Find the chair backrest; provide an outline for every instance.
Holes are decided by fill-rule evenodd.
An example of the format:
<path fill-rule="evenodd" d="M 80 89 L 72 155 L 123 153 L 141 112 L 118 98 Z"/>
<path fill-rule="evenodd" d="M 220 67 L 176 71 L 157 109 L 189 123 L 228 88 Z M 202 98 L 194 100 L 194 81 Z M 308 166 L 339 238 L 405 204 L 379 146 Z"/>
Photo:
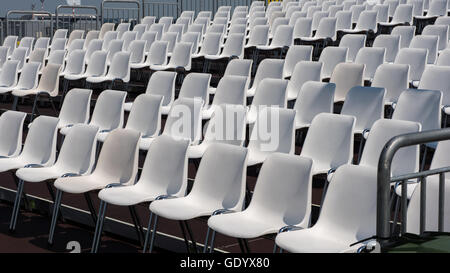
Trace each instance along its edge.
<path fill-rule="evenodd" d="M 310 125 L 315 116 L 321 113 L 332 113 L 334 100 L 335 84 L 331 83 L 325 83 L 318 81 L 306 81 L 302 86 L 299 92 L 293 109 L 296 110 L 296 128 L 301 128 Z"/>
<path fill-rule="evenodd" d="M 135 31 L 126 31 L 119 39 L 123 40 L 123 46 L 122 50 L 125 51 L 127 51 L 131 42 L 137 39 L 137 32 Z M 118 38 L 120 36 L 119 34 Z"/>
<path fill-rule="evenodd" d="M 148 25 L 144 24 L 140 23 L 142 24 L 136 24 L 133 29 L 134 32 L 135 30 L 136 34 L 137 32 L 136 39 L 141 39 L 141 37 L 148 27 Z"/>
<path fill-rule="evenodd" d="M 165 16 L 166 17 L 161 17 L 159 20 L 159 24 L 162 24 L 164 26 L 163 31 L 166 32 L 168 31 L 168 29 L 172 23 L 173 21 L 173 17 Z"/>
<path fill-rule="evenodd" d="M 29 164 L 33 164 L 50 165 L 54 163 L 56 156 L 56 150 L 57 128 L 58 118 L 40 115 L 41 116 L 36 117 L 30 127 L 25 141 L 21 155 L 25 158 Z"/>
<path fill-rule="evenodd" d="M 38 85 L 38 80 L 39 72 L 41 65 L 41 63 L 37 62 L 32 62 L 30 61 L 24 65 L 18 82 L 16 88 L 19 89 L 23 89 L 28 90 L 36 88 Z"/>
<path fill-rule="evenodd" d="M 304 84 L 308 81 L 321 81 L 321 77 L 322 63 L 320 62 L 305 61 L 301 61 L 296 64 L 293 72 L 287 87 L 287 100 L 292 100 L 297 99 L 298 94 Z"/>
<path fill-rule="evenodd" d="M 61 66 L 58 64 L 48 63 L 46 67 L 42 70 L 42 75 L 37 88 L 40 92 L 44 91 L 49 93 L 49 95 L 53 97 L 58 95 L 59 89 L 59 75 Z"/>
<path fill-rule="evenodd" d="M 125 33 L 129 31 L 130 29 L 131 24 L 129 23 L 121 23 L 117 26 L 116 30 L 118 33 L 118 39 L 122 39 L 122 37 Z"/>
<path fill-rule="evenodd" d="M 156 16 L 144 16 L 146 17 L 142 18 L 141 23 L 144 24 L 148 25 L 149 27 L 156 22 Z"/>
<path fill-rule="evenodd" d="M 85 60 L 87 64 L 88 64 L 91 58 L 91 57 L 95 51 L 99 51 L 102 50 L 103 42 L 102 40 L 98 39 L 93 39 L 89 44 L 86 50 Z"/>
<path fill-rule="evenodd" d="M 388 22 L 389 18 L 389 13 L 388 15 L 389 9 L 389 5 L 387 4 L 377 4 L 371 9 L 377 12 L 377 23 L 383 22 L 382 23 Z"/>
<path fill-rule="evenodd" d="M 181 37 L 185 32 L 185 30 L 186 28 L 184 24 L 180 24 L 176 23 L 171 25 L 166 33 L 173 32 L 178 34 L 177 39 L 177 43 L 181 38 Z"/>
<path fill-rule="evenodd" d="M 355 86 L 349 90 L 346 96 L 341 112 L 342 115 L 348 115 L 356 117 L 355 128 L 354 127 L 355 133 L 362 133 L 366 129 L 370 129 L 375 121 L 384 117 L 384 106 L 385 88 L 373 87 Z"/>
<path fill-rule="evenodd" d="M 400 48 L 408 48 L 415 34 L 416 27 L 414 26 L 397 26 L 393 28 L 391 32 L 391 35 L 398 35 L 401 37 L 400 40 Z"/>
<path fill-rule="evenodd" d="M 26 55 L 28 57 L 31 52 L 35 38 L 33 37 L 23 37 L 20 41 L 19 47 L 28 49 L 27 50 Z"/>
<path fill-rule="evenodd" d="M 47 65 L 50 64 L 57 64 L 61 66 L 61 72 L 64 68 L 65 60 L 64 61 L 66 52 L 65 50 L 56 50 L 51 52 L 48 58 Z M 41 68 L 44 69 L 45 67 Z"/>
<path fill-rule="evenodd" d="M 143 33 L 140 39 L 146 41 L 145 52 L 148 53 L 152 44 L 156 41 L 157 36 L 157 32 L 151 31 L 147 31 Z"/>
<path fill-rule="evenodd" d="M 174 50 L 169 62 L 169 66 L 174 67 L 183 67 L 188 72 L 191 68 L 191 62 L 192 60 L 191 56 L 192 52 L 192 43 L 186 42 L 180 42 L 175 45 L 175 46 Z"/>
<path fill-rule="evenodd" d="M 112 61 L 115 54 L 122 51 L 123 45 L 123 40 L 115 39 L 117 40 L 112 40 L 109 45 L 108 48 L 107 52 L 108 52 L 107 60 L 107 64 L 110 65 Z"/>
<path fill-rule="evenodd" d="M 115 40 L 118 39 L 118 32 L 116 31 L 109 31 L 105 33 L 103 40 L 102 50 L 108 51 L 109 49 L 110 43 Z"/>
<path fill-rule="evenodd" d="M 400 36 L 398 35 L 378 35 L 375 39 L 373 45 L 373 47 L 382 47 L 386 49 L 385 56 L 385 62 L 394 62 L 398 52 L 400 48 Z"/>
<path fill-rule="evenodd" d="M 324 48 L 319 58 L 319 62 L 322 62 L 323 66 L 322 67 L 322 78 L 330 78 L 332 75 L 335 68 L 339 63 L 343 63 L 346 62 L 347 57 L 348 53 L 348 48 L 333 47 L 329 46 L 329 47 Z"/>
<path fill-rule="evenodd" d="M 3 87 L 13 87 L 17 84 L 18 76 L 18 71 L 19 61 L 17 60 L 9 60 L 4 63 L 4 64 L 0 73 L 0 86 Z"/>
<path fill-rule="evenodd" d="M 441 125 L 441 114 L 442 92 L 437 90 L 409 89 L 401 93 L 399 99 L 391 119 L 402 120 L 407 120 L 421 123 L 421 131 L 440 129 Z"/>
<path fill-rule="evenodd" d="M 0 46 L 0 69 L 2 66 L 8 58 L 8 54 L 9 48 L 5 46 Z"/>
<path fill-rule="evenodd" d="M 435 35 L 439 37 L 438 47 L 438 51 L 446 49 L 448 44 L 448 39 L 449 26 L 441 25 L 427 25 L 423 30 L 421 35 Z"/>
<path fill-rule="evenodd" d="M 267 25 L 257 25 L 259 26 L 254 26 L 250 31 L 249 36 L 250 34 L 249 39 L 247 45 L 251 46 L 264 45 L 268 45 L 269 41 L 269 26 Z"/>
<path fill-rule="evenodd" d="M 354 61 L 358 52 L 361 48 L 365 47 L 366 43 L 366 40 L 367 36 L 362 34 L 345 34 L 341 39 L 339 45 L 339 47 L 346 47 L 348 48 L 347 61 L 352 62 Z"/>
<path fill-rule="evenodd" d="M 259 82 L 266 78 L 269 78 L 282 79 L 283 70 L 284 64 L 284 60 L 274 59 L 263 59 L 265 60 L 261 61 L 258 67 L 252 86 L 256 88 L 258 86 Z"/>
<path fill-rule="evenodd" d="M 83 30 L 73 30 L 70 34 L 68 39 L 67 46 L 70 46 L 74 40 L 83 39 L 85 31 Z"/>
<path fill-rule="evenodd" d="M 126 185 L 130 185 L 134 183 L 138 168 L 138 158 L 140 133 L 136 131 L 118 128 L 109 133 L 102 146 L 95 169 L 92 174 L 94 176 L 98 176 L 100 177 L 105 176 L 111 179 L 114 183 L 118 183 Z"/>
<path fill-rule="evenodd" d="M 323 38 L 331 38 L 333 41 L 336 40 L 337 23 L 336 25 L 337 19 L 335 18 L 330 18 L 326 17 L 328 18 L 322 18 L 320 21 L 319 25 L 315 34 L 314 37 Z"/>
<path fill-rule="evenodd" d="M 344 6 L 342 5 L 338 5 L 339 4 L 335 5 L 331 5 L 328 10 L 329 12 L 329 17 L 336 17 L 337 12 L 342 11 L 343 11 Z"/>
<path fill-rule="evenodd" d="M 446 0 L 432 0 L 431 2 L 430 0 L 429 8 L 427 14 L 427 16 L 444 16 L 447 14 L 448 6 L 448 1 Z"/>
<path fill-rule="evenodd" d="M 95 162 L 96 149 L 98 128 L 99 127 L 85 124 L 75 124 L 68 132 L 64 139 L 64 141 L 59 152 L 58 158 L 55 164 L 56 167 L 61 167 L 69 173 L 84 174 L 90 173 Z"/>
<path fill-rule="evenodd" d="M 371 129 L 363 151 L 359 165 L 377 168 L 380 156 L 383 149 L 388 141 L 395 136 L 410 133 L 418 132 L 422 129 L 420 123 L 410 121 L 391 119 L 380 119 L 374 123 Z M 399 149 L 395 156 L 391 165 L 391 172 L 393 176 L 414 172 L 418 170 L 419 160 L 418 145 L 414 146 L 411 146 Z"/>
<path fill-rule="evenodd" d="M 355 121 L 355 117 L 351 116 L 341 115 L 326 113 L 317 114 L 312 121 L 304 142 L 300 156 L 308 157 L 313 160 L 313 167 L 315 171 L 327 171 L 331 168 L 335 168 L 341 165 L 351 162 L 353 155 L 353 133 Z M 323 166 L 326 170 L 322 169 Z M 329 137 L 331 135 L 334 137 Z"/>
<path fill-rule="evenodd" d="M 156 40 L 160 40 L 164 31 L 164 24 L 158 23 L 156 23 L 151 25 L 148 31 L 157 33 L 156 36 Z"/>
<path fill-rule="evenodd" d="M 295 149 L 294 139 L 295 133 L 294 125 L 295 119 L 295 110 L 276 107 L 262 107 L 258 110 L 256 121 L 252 130 L 248 147 L 253 153 L 264 153 L 268 154 L 276 152 L 291 154 L 293 154 Z"/>
<path fill-rule="evenodd" d="M 450 48 L 444 50 L 440 53 L 436 63 L 436 65 L 441 66 L 450 66 Z"/>
<path fill-rule="evenodd" d="M 229 34 L 227 40 L 224 45 L 223 52 L 222 50 L 222 55 L 227 56 L 235 56 L 241 59 L 243 59 L 244 55 L 245 34 L 244 34 L 232 33 L 234 34 Z"/>
<path fill-rule="evenodd" d="M 247 153 L 247 149 L 238 146 L 220 143 L 214 143 L 208 147 L 202 158 L 195 178 L 195 182 L 190 193 L 187 195 L 194 200 L 203 200 L 207 199 L 210 206 L 238 211 L 243 209 L 245 193 L 245 188 Z"/>
<path fill-rule="evenodd" d="M 26 115 L 26 113 L 14 111 L 9 110 L 3 113 L 0 117 L 0 155 L 7 157 L 13 157 L 17 156 L 20 152 L 22 148 L 22 136 L 23 126 Z"/>
<path fill-rule="evenodd" d="M 201 33 L 193 32 L 186 32 L 182 37 L 181 42 L 190 43 L 192 44 L 192 47 L 191 54 L 195 54 L 197 53 L 199 48 L 198 45 L 199 41 L 201 38 Z"/>
<path fill-rule="evenodd" d="M 418 88 L 421 89 L 434 90 L 438 90 L 442 92 L 442 105 L 450 105 L 450 67 L 438 66 L 427 66 L 424 71 L 420 82 Z"/>
<path fill-rule="evenodd" d="M 219 54 L 220 50 L 222 35 L 221 33 L 207 33 L 204 38 L 200 52 L 201 54 L 210 55 L 215 55 Z"/>
<path fill-rule="evenodd" d="M 356 4 L 357 5 L 352 5 L 349 10 L 350 11 L 352 12 L 352 23 L 356 25 L 359 19 L 361 14 L 366 8 L 364 5 L 360 5 Z"/>
<path fill-rule="evenodd" d="M 352 12 L 343 10 L 344 11 L 339 11 L 337 12 L 335 17 L 336 19 L 336 28 L 337 30 L 341 30 L 352 29 Z"/>
<path fill-rule="evenodd" d="M 287 100 L 286 99 L 286 89 L 288 82 L 287 80 L 277 79 L 269 79 L 263 79 L 258 86 L 254 97 L 248 113 L 256 115 L 258 111 L 262 107 L 276 107 L 285 108 Z"/>
<path fill-rule="evenodd" d="M 128 49 L 128 52 L 130 52 L 130 63 L 135 64 L 143 63 L 145 60 L 145 51 L 146 41 L 140 40 L 135 40 L 131 42 Z"/>
<path fill-rule="evenodd" d="M 89 124 L 98 126 L 100 130 L 111 130 L 123 127 L 124 113 L 124 103 L 127 93 L 123 91 L 111 90 L 105 90 L 100 93 L 97 99 L 93 113 Z"/>
<path fill-rule="evenodd" d="M 73 39 L 70 45 L 68 44 L 67 48 L 67 52 L 70 53 L 73 51 L 78 49 L 79 50 L 83 49 L 83 48 L 85 41 L 84 39 Z"/>
<path fill-rule="evenodd" d="M 206 105 L 208 104 L 209 100 L 209 94 L 208 92 L 211 78 L 211 74 L 203 73 L 190 73 L 184 79 L 179 93 L 178 98 L 201 98 Z"/>
<path fill-rule="evenodd" d="M 44 66 L 44 61 L 47 53 L 47 49 L 41 48 L 36 48 L 30 53 L 28 62 L 37 62 L 41 64 L 40 68 L 41 70 Z M 1 53 L 1 48 L 0 51 Z"/>
<path fill-rule="evenodd" d="M 224 76 L 233 75 L 238 76 L 242 76 L 247 77 L 247 88 L 249 87 L 251 79 L 251 70 L 253 62 L 252 60 L 244 59 L 233 59 L 228 63 L 224 73 Z"/>
<path fill-rule="evenodd" d="M 100 31 L 94 30 L 90 30 L 86 35 L 84 45 L 83 44 L 83 49 L 87 49 L 92 41 L 97 39 L 100 40 L 99 35 L 100 35 Z"/>
<path fill-rule="evenodd" d="M 415 36 L 412 40 L 410 46 L 410 48 L 423 48 L 428 49 L 428 53 L 427 62 L 429 64 L 435 64 L 436 58 L 437 60 L 438 49 L 439 37 L 435 35 L 418 35 L 420 36 Z"/>
<path fill-rule="evenodd" d="M 401 93 L 408 88 L 409 84 L 408 83 L 409 70 L 409 66 L 405 64 L 381 64 L 377 69 L 373 80 L 371 86 L 376 87 L 382 87 L 386 89 L 385 99 L 385 103 L 390 104 L 397 101 Z"/>
<path fill-rule="evenodd" d="M 65 75 L 70 74 L 81 74 L 84 72 L 85 68 L 85 57 L 86 51 L 84 50 L 78 49 L 73 51 L 68 55 L 67 62 L 67 66 L 66 66 L 64 71 Z"/>
<path fill-rule="evenodd" d="M 160 191 L 160 195 L 181 196 L 186 195 L 188 162 L 187 150 L 189 146 L 189 141 L 184 139 L 175 139 L 167 135 L 162 135 L 155 138 L 149 148 L 138 183 L 141 189 L 147 189 L 154 193 L 155 190 Z"/>
<path fill-rule="evenodd" d="M 10 55 L 10 60 L 15 60 L 19 61 L 18 65 L 18 69 L 19 71 L 21 70 L 23 66 L 26 61 L 26 56 L 28 49 L 19 47 L 19 48 L 14 49 L 14 50 L 11 56 Z"/>
<path fill-rule="evenodd" d="M 312 18 L 312 30 L 315 31 L 318 29 L 320 22 L 323 18 L 327 18 L 329 16 L 329 12 L 323 11 L 318 11 L 320 12 L 315 12 Z"/>
<path fill-rule="evenodd" d="M 412 25 L 413 17 L 412 12 L 413 14 L 413 5 L 411 4 L 400 4 L 395 10 L 393 17 L 391 22 L 396 23 L 408 23 L 411 25 Z"/>
<path fill-rule="evenodd" d="M 36 41 L 35 46 L 34 44 L 34 49 L 43 49 L 47 50 L 49 47 L 50 42 L 50 38 L 48 37 L 39 37 Z"/>
<path fill-rule="evenodd" d="M 108 52 L 99 50 L 94 52 L 93 53 L 90 58 L 90 61 L 86 69 L 86 70 L 85 74 L 89 76 L 102 76 L 106 75 L 107 69 L 107 60 Z"/>
<path fill-rule="evenodd" d="M 110 31 L 114 31 L 115 24 L 113 23 L 103 23 L 101 28 L 100 31 L 99 35 L 99 39 L 102 39 L 102 41 L 105 37 L 106 33 Z M 114 39 L 116 39 L 115 37 Z"/>
<path fill-rule="evenodd" d="M 364 74 L 364 79 L 373 79 L 375 73 L 377 68 L 382 64 L 384 63 L 386 49 L 384 48 L 368 47 L 364 47 L 359 50 L 357 54 L 354 62 L 358 64 L 363 64 L 365 65 Z"/>
<path fill-rule="evenodd" d="M 156 136 L 159 134 L 161 127 L 161 106 L 163 97 L 159 95 L 145 94 L 140 94 L 134 101 L 126 125 L 125 129 L 132 129 L 140 132 L 142 137 L 151 137 Z"/>
<path fill-rule="evenodd" d="M 176 72 L 164 71 L 157 71 L 153 73 L 148 82 L 146 92 L 147 94 L 158 95 L 163 96 L 162 106 L 166 106 L 170 105 L 173 101 L 175 96 L 175 88 Z"/>
<path fill-rule="evenodd" d="M 18 36 L 16 36 L 8 35 L 3 42 L 2 46 L 4 46 L 8 47 L 8 51 L 7 56 L 9 57 L 13 52 L 17 45 Z"/>
<path fill-rule="evenodd" d="M 297 63 L 301 61 L 311 61 L 312 59 L 313 46 L 297 45 L 295 45 L 290 47 L 286 55 L 285 62 L 283 69 L 283 78 L 290 77 L 291 77 L 292 74 Z"/>
<path fill-rule="evenodd" d="M 419 81 L 421 78 L 426 66 L 428 53 L 428 49 L 418 48 L 403 48 L 399 50 L 394 63 L 397 64 L 404 64 L 409 65 L 409 81 Z"/>
<path fill-rule="evenodd" d="M 331 82 L 336 84 L 335 97 L 335 102 L 344 100 L 347 93 L 352 87 L 357 86 L 363 86 L 364 64 L 350 63 L 340 63 L 336 65 L 336 66 L 330 79 L 330 83 Z"/>
<path fill-rule="evenodd" d="M 151 46 L 148 54 L 147 63 L 150 65 L 166 65 L 167 63 L 168 49 L 169 46 L 167 41 L 155 41 Z"/>
<path fill-rule="evenodd" d="M 246 105 L 247 77 L 243 76 L 227 75 L 222 77 L 219 82 L 216 91 L 212 104 L 212 105 L 229 104 L 235 104 Z"/>
<path fill-rule="evenodd" d="M 208 143 L 217 142 L 240 146 L 242 146 L 244 142 L 245 138 L 246 118 L 247 111 L 246 107 L 242 105 L 230 104 L 221 104 L 216 106 L 216 108 L 211 118 L 208 123 L 205 134 L 203 142 Z"/>
<path fill-rule="evenodd" d="M 124 82 L 128 82 L 130 78 L 130 53 L 126 52 L 117 52 L 113 57 L 110 68 L 107 74 L 107 76 L 112 78 L 115 79 L 120 79 Z"/>
<path fill-rule="evenodd" d="M 66 46 L 67 40 L 66 38 L 56 38 L 58 39 L 53 39 L 50 48 L 50 52 L 57 50 L 65 50 Z"/>
<path fill-rule="evenodd" d="M 197 143 L 201 138 L 201 121 L 202 119 L 201 112 L 203 101 L 198 98 L 179 98 L 173 102 L 172 106 L 167 117 L 163 133 L 171 136 L 177 139 L 189 139 L 193 143 Z"/>
<path fill-rule="evenodd" d="M 358 19 L 356 27 L 357 29 L 370 30 L 376 31 L 377 29 L 377 11 L 372 11 L 364 10 L 366 11 L 362 11 Z"/>
<path fill-rule="evenodd" d="M 66 95 L 63 102 L 59 115 L 59 119 L 58 127 L 61 128 L 65 126 L 70 125 L 81 123 L 87 123 L 89 119 L 90 111 L 90 102 L 92 94 L 92 90 L 86 89 L 74 88 L 69 91 Z"/>
<path fill-rule="evenodd" d="M 251 202 L 246 210 L 249 214 L 253 211 L 258 212 L 264 212 L 265 218 L 289 225 L 294 225 L 308 228 L 310 221 L 312 184 L 312 176 L 311 172 L 313 163 L 311 159 L 297 156 L 279 153 L 275 153 L 267 157 L 262 166 L 257 180 Z M 281 183 L 272 183 L 277 180 Z"/>

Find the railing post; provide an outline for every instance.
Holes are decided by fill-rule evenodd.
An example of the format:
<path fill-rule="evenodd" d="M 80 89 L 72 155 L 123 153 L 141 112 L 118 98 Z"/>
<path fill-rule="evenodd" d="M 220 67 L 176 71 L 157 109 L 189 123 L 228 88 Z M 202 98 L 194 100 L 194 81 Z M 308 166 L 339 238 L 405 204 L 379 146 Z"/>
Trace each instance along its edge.
<path fill-rule="evenodd" d="M 438 230 L 439 232 L 443 232 L 444 230 L 444 215 L 445 195 L 445 173 L 440 173 L 439 176 L 439 201 L 438 220 Z"/>

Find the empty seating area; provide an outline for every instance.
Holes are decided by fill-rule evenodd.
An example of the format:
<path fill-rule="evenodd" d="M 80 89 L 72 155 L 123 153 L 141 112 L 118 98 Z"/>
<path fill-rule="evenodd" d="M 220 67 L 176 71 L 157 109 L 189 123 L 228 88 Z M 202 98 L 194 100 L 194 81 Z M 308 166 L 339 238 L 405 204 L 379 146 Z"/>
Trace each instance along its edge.
<path fill-rule="evenodd" d="M 82 209 L 90 245 L 83 248 L 94 253 L 103 251 L 102 238 L 110 234 L 126 237 L 119 226 L 127 222 L 134 244 L 146 253 L 169 249 L 169 236 L 178 238 L 184 252 L 357 252 L 376 234 L 377 171 L 381 150 L 391 138 L 399 135 L 447 128 L 450 111 L 450 0 L 310 0 L 286 1 L 254 1 L 248 6 L 219 6 L 216 12 L 183 10 L 177 18 L 146 16 L 137 22 L 105 23 L 92 31 L 56 29 L 52 37 L 29 37 L 7 36 L 0 47 L 0 155 L 1 188 L 11 188 L 9 231 L 21 229 L 23 213 L 30 209 L 28 190 L 45 194 L 48 204 L 48 229 L 47 239 L 50 248 L 59 239 L 71 207 Z M 392 176 L 404 175 L 436 167 L 450 166 L 450 146 L 443 142 L 411 146 L 399 151 L 392 164 Z M 408 230 L 417 234 L 420 185 L 412 180 L 407 189 L 410 202 Z M 398 184 L 391 183 L 391 206 L 393 229 L 402 224 L 398 209 L 403 192 Z M 436 186 L 429 182 L 430 199 L 437 197 Z M 445 218 L 445 231 L 450 232 L 450 217 Z M 437 215 L 437 209 L 430 204 L 428 211 Z M 433 229 L 437 225 L 433 217 L 428 225 Z M 445 205 L 446 214 L 450 216 L 450 206 Z"/>

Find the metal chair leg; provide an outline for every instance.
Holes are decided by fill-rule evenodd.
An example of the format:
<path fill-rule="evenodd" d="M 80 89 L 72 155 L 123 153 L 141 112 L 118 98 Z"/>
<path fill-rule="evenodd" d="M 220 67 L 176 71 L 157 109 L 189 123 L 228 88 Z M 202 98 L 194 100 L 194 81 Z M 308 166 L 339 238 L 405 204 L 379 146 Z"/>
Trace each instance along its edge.
<path fill-rule="evenodd" d="M 16 111 L 17 109 L 18 101 L 18 97 L 16 96 L 14 96 L 13 105 L 12 106 L 12 110 Z"/>
<path fill-rule="evenodd" d="M 20 208 L 20 204 L 23 190 L 24 185 L 24 181 L 23 180 L 19 180 L 16 195 L 15 201 L 11 218 L 10 223 L 9 230 L 11 231 L 15 231 L 15 229 Z"/>
<path fill-rule="evenodd" d="M 101 234 L 102 234 L 104 221 L 105 216 L 107 207 L 107 203 L 103 201 L 102 200 L 100 204 L 99 215 L 98 213 L 96 228 L 95 232 L 92 246 L 91 251 L 91 253 L 97 253 L 99 244 L 100 244 Z"/>
<path fill-rule="evenodd" d="M 157 224 L 158 220 L 158 215 L 155 214 L 154 219 L 154 224 L 153 226 L 151 240 L 149 250 L 150 254 L 153 250 L 155 240 Z"/>
<path fill-rule="evenodd" d="M 153 218 L 153 214 L 154 213 L 150 212 L 149 220 L 147 230 L 147 234 L 146 232 L 145 239 L 143 249 L 143 253 L 145 253 L 146 252 L 149 241 L 149 239 L 151 232 L 151 227 Z"/>
<path fill-rule="evenodd" d="M 209 243 L 208 241 L 211 228 L 208 226 L 207 232 L 204 245 L 203 249 L 203 253 L 206 253 L 208 249 L 208 243 Z"/>
<path fill-rule="evenodd" d="M 55 199 L 53 207 L 53 212 L 52 217 L 49 234 L 48 242 L 51 246 L 53 243 L 54 234 L 56 226 L 59 213 L 61 202 L 63 192 L 61 190 L 57 190 L 55 195 Z"/>
<path fill-rule="evenodd" d="M 36 109 L 37 109 L 37 102 L 39 98 L 39 94 L 36 94 L 34 99 L 33 108 L 32 106 L 32 111 L 29 122 L 31 123 L 33 121 Z"/>
<path fill-rule="evenodd" d="M 209 253 L 213 253 L 214 249 L 214 243 L 216 232 L 217 231 L 213 230 L 211 238 Z"/>

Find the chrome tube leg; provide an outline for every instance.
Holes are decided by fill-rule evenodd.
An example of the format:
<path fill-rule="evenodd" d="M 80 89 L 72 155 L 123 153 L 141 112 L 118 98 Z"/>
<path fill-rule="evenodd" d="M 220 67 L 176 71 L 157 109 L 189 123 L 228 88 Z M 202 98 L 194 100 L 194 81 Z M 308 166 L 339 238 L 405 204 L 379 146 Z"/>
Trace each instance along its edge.
<path fill-rule="evenodd" d="M 101 200 L 99 212 L 97 219 L 96 231 L 95 231 L 93 243 L 91 250 L 91 253 L 97 253 L 100 241 L 103 228 L 104 220 L 106 212 L 107 207 L 107 203 Z"/>
<path fill-rule="evenodd" d="M 198 253 L 197 243 L 196 242 L 191 229 L 189 226 L 188 222 L 186 221 L 184 221 L 184 224 L 186 228 L 186 230 L 191 240 L 193 248 L 194 248 L 194 252 L 197 253 Z"/>
<path fill-rule="evenodd" d="M 55 199 L 53 207 L 53 212 L 52 217 L 49 234 L 48 242 L 51 246 L 53 243 L 54 234 L 58 217 L 61 203 L 62 195 L 63 192 L 59 190 L 57 190 L 55 195 Z"/>
<path fill-rule="evenodd" d="M 214 243 L 216 232 L 214 229 L 211 236 L 211 239 L 209 253 L 213 253 L 214 249 Z"/>
<path fill-rule="evenodd" d="M 20 204 L 23 190 L 24 185 L 24 181 L 23 180 L 19 180 L 16 195 L 15 201 L 11 218 L 10 223 L 9 230 L 11 231 L 15 231 L 15 229 L 20 208 Z"/>
<path fill-rule="evenodd" d="M 207 232 L 204 245 L 203 252 L 204 253 L 206 253 L 208 249 L 208 242 L 210 231 L 211 230 L 209 226 L 208 227 Z"/>
<path fill-rule="evenodd" d="M 35 113 L 37 107 L 37 103 L 39 96 L 39 94 L 36 94 L 34 99 L 34 103 L 33 103 L 31 116 L 29 122 L 31 123 L 33 121 Z"/>
<path fill-rule="evenodd" d="M 273 251 L 272 253 L 276 253 L 277 249 L 277 246 L 274 240 L 274 244 Z"/>
<path fill-rule="evenodd" d="M 151 226 L 152 222 L 153 214 L 154 213 L 150 212 L 149 220 L 147 230 L 147 234 L 146 232 L 145 239 L 143 249 L 143 253 L 145 253 L 149 242 L 149 238 L 151 231 Z"/>
<path fill-rule="evenodd" d="M 151 240 L 149 250 L 150 254 L 153 250 L 155 239 L 157 227 L 158 217 L 159 216 L 155 214 L 154 218 L 154 222 L 152 232 Z"/>
<path fill-rule="evenodd" d="M 16 111 L 17 109 L 18 101 L 18 97 L 16 96 L 14 96 L 13 105 L 12 106 L 12 110 Z"/>

